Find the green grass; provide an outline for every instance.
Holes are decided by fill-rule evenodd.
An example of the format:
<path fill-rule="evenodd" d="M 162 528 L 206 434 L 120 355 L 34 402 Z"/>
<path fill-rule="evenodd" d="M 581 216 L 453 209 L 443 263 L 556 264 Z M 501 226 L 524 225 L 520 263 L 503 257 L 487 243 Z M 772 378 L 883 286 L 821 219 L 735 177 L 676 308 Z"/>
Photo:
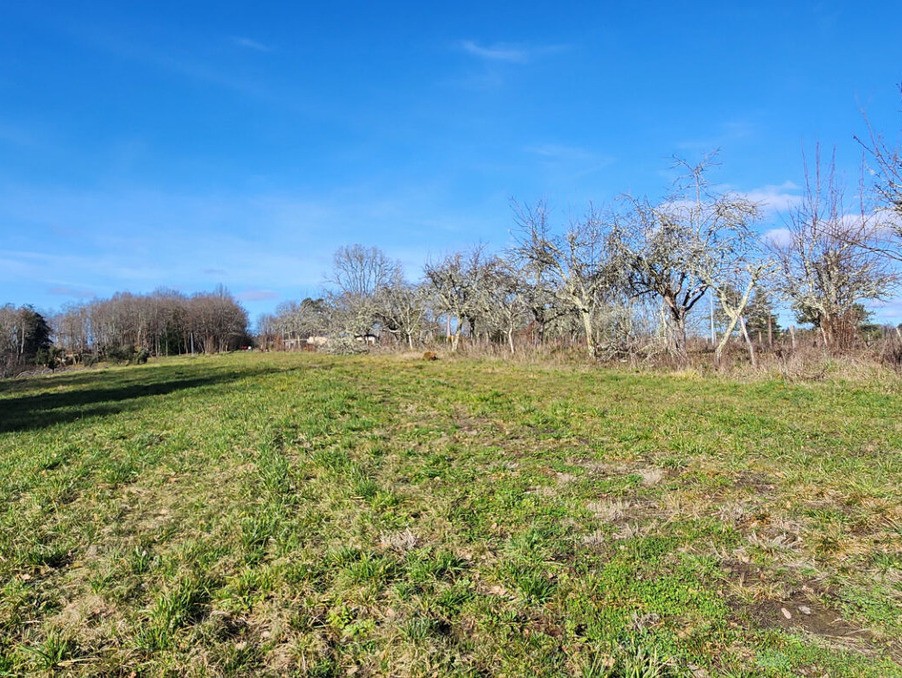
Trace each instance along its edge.
<path fill-rule="evenodd" d="M 671 675 L 902 676 L 902 382 L 746 383 L 687 374 L 664 375 L 467 360 L 423 361 L 399 357 L 233 354 L 0 382 L 0 675 L 45 672 L 74 674 L 273 675 L 406 675 L 667 676 Z"/>

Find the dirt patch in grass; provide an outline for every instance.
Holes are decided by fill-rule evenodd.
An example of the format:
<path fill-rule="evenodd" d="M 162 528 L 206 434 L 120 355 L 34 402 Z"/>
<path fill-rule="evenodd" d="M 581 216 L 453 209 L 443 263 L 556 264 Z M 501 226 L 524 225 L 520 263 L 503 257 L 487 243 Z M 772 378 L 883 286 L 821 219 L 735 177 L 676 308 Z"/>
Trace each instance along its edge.
<path fill-rule="evenodd" d="M 751 606 L 748 611 L 751 617 L 764 627 L 791 630 L 801 630 L 819 636 L 830 638 L 843 638 L 854 637 L 871 639 L 871 634 L 868 630 L 854 626 L 842 618 L 838 612 L 823 605 L 806 592 L 800 591 L 788 598 L 780 600 L 765 600 Z"/>
<path fill-rule="evenodd" d="M 496 428 L 494 423 L 485 417 L 473 415 L 463 407 L 456 407 L 453 414 L 452 421 L 458 432 L 467 435 L 485 434 L 492 431 Z"/>
<path fill-rule="evenodd" d="M 741 471 L 735 476 L 734 483 L 734 487 L 738 489 L 749 490 L 753 491 L 756 495 L 773 494 L 775 487 L 770 476 L 760 472 L 746 471 Z"/>
<path fill-rule="evenodd" d="M 747 608 L 746 612 L 756 623 L 765 628 L 781 629 L 793 633 L 802 632 L 821 639 L 831 645 L 848 648 L 869 656 L 877 656 L 875 649 L 881 645 L 880 640 L 868 629 L 857 626 L 842 618 L 840 613 L 817 600 L 812 594 L 804 590 L 792 591 L 790 596 L 779 600 L 763 600 Z M 885 644 L 886 652 L 893 661 L 902 663 L 902 642 L 895 640 Z"/>
<path fill-rule="evenodd" d="M 728 597 L 728 603 L 738 617 L 752 622 L 761 628 L 782 630 L 792 633 L 803 633 L 819 638 L 828 644 L 843 646 L 870 656 L 874 654 L 874 648 L 880 645 L 880 641 L 871 630 L 857 625 L 842 617 L 841 613 L 824 602 L 824 598 L 829 597 L 828 590 L 819 582 L 812 580 L 784 589 L 781 595 L 749 602 L 741 601 L 734 597 Z M 770 584 L 780 579 L 779 575 L 748 562 L 732 561 L 723 564 L 720 568 L 739 585 L 752 590 L 759 587 L 763 590 L 768 590 Z M 898 662 L 902 657 L 902 644 L 894 642 L 886 646 L 892 659 Z"/>
<path fill-rule="evenodd" d="M 678 471 L 657 467 L 649 463 L 640 461 L 633 463 L 611 462 L 583 459 L 572 459 L 567 463 L 584 468 L 590 476 L 607 477 L 613 477 L 634 475 L 639 477 L 641 486 L 649 487 L 657 485 L 677 475 Z"/>

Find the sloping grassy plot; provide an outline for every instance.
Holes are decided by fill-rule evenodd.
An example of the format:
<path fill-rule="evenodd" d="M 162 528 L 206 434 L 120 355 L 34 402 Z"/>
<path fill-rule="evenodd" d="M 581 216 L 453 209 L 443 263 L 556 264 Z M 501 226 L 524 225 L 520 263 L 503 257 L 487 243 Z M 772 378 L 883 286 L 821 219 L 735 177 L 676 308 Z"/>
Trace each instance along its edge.
<path fill-rule="evenodd" d="M 898 383 L 874 385 L 751 383 L 484 362 L 245 354 L 67 374 L 0 385 L 0 672 L 62 671 L 76 674 L 299 675 L 583 675 L 902 675 L 902 501 L 902 390 Z"/>

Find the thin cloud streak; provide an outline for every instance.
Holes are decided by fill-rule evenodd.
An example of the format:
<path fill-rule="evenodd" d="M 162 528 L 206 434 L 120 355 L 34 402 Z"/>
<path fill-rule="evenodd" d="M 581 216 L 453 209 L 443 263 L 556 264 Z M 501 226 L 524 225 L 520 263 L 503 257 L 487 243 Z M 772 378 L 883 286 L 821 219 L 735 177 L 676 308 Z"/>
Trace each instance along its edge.
<path fill-rule="evenodd" d="M 267 53 L 274 51 L 272 47 L 252 39 L 245 37 L 236 37 L 238 36 L 232 38 L 232 42 L 237 46 L 248 49 L 260 52 Z"/>
<path fill-rule="evenodd" d="M 694 152 L 709 152 L 714 149 L 733 147 L 739 141 L 746 141 L 755 137 L 758 132 L 758 126 L 750 121 L 738 119 L 720 123 L 719 128 L 714 134 L 708 137 L 683 139 L 676 142 L 675 147 L 681 151 Z"/>
<path fill-rule="evenodd" d="M 165 48 L 151 46 L 147 43 L 128 39 L 124 36 L 102 31 L 95 28 L 84 28 L 80 30 L 69 28 L 68 32 L 76 39 L 96 50 L 108 53 L 120 58 L 164 70 L 179 76 L 229 89 L 250 96 L 263 97 L 267 94 L 259 82 L 233 75 L 227 68 L 213 65 L 198 59 L 187 53 L 183 45 Z"/>
<path fill-rule="evenodd" d="M 235 296 L 241 301 L 265 301 L 277 299 L 279 295 L 277 293 L 270 290 L 258 290 L 252 289 L 240 292 Z"/>
<path fill-rule="evenodd" d="M 87 289 L 74 286 L 64 285 L 56 285 L 48 289 L 48 294 L 55 296 L 60 296 L 79 299 L 85 299 L 92 298 L 96 296 L 94 292 Z"/>
<path fill-rule="evenodd" d="M 524 150 L 528 153 L 552 160 L 591 160 L 597 157 L 592 151 L 584 148 L 551 143 L 546 143 L 527 147 Z"/>
<path fill-rule="evenodd" d="M 524 64 L 529 61 L 530 53 L 525 49 L 511 45 L 499 44 L 488 46 L 482 46 L 471 40 L 466 40 L 459 43 L 460 48 L 469 55 L 488 61 L 502 62 Z"/>

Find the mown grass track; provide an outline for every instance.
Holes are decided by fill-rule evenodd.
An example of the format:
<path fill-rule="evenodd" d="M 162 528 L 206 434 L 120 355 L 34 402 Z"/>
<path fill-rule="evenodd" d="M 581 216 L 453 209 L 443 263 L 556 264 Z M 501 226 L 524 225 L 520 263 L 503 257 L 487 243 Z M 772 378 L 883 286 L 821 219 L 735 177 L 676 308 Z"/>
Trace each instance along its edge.
<path fill-rule="evenodd" d="M 625 675 L 635 665 L 673 675 L 902 675 L 902 386 L 899 382 L 786 384 L 467 360 L 423 361 L 398 357 L 234 354 L 0 382 L 0 671 L 10 673 L 249 675 L 493 675 Z"/>

